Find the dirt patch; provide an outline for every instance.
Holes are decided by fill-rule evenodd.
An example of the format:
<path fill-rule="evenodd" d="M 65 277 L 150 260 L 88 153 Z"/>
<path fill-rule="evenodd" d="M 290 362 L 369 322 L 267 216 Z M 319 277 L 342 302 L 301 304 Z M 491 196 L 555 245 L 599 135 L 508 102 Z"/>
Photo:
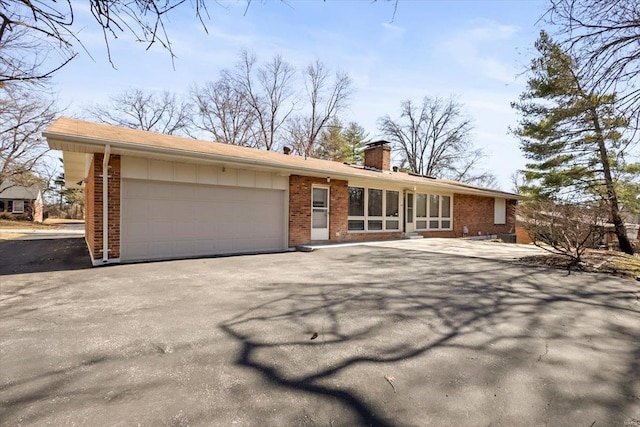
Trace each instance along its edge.
<path fill-rule="evenodd" d="M 622 277 L 626 277 L 635 278 L 640 277 L 640 257 L 626 254 L 621 252 L 598 250 L 587 250 L 582 258 L 582 262 L 577 264 L 572 260 L 565 256 L 554 254 L 536 255 L 521 258 L 517 261 L 532 265 L 541 265 L 555 268 L 566 269 L 569 271 L 581 271 L 610 274 Z"/>

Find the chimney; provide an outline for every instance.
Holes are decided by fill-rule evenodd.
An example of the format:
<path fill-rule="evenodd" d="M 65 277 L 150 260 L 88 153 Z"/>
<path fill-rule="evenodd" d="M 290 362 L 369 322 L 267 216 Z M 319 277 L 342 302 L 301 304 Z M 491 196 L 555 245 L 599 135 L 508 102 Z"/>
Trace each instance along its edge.
<path fill-rule="evenodd" d="M 391 149 L 388 141 L 380 140 L 381 141 L 369 142 L 364 150 L 364 166 L 368 168 L 373 168 L 384 171 L 390 170 L 390 153 Z"/>
<path fill-rule="evenodd" d="M 286 155 L 290 155 L 291 149 L 290 147 L 286 146 L 284 146 L 283 149 L 283 153 Z"/>

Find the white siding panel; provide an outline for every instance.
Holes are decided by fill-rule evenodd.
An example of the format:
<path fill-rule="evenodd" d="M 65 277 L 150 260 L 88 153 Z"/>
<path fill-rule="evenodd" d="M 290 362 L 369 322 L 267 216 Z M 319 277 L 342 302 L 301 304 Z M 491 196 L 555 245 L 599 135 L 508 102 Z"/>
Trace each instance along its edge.
<path fill-rule="evenodd" d="M 131 157 L 124 156 L 122 159 L 121 168 L 121 174 L 122 178 L 144 179 L 148 179 L 148 159 Z"/>
<path fill-rule="evenodd" d="M 218 178 L 218 185 L 234 186 L 238 185 L 237 184 L 237 170 L 230 168 L 223 168 L 219 171 Z"/>
<path fill-rule="evenodd" d="M 192 164 L 182 163 L 174 163 L 174 180 L 177 182 L 181 182 L 192 183 L 197 182 L 196 165 Z"/>
<path fill-rule="evenodd" d="M 499 225 L 506 224 L 506 199 L 502 198 L 494 198 L 494 224 Z"/>
<path fill-rule="evenodd" d="M 285 210 L 285 192 L 280 190 L 231 187 L 136 180 L 123 180 L 122 225 L 122 260 L 127 261 L 214 255 L 219 254 L 279 250 L 286 249 Z"/>
<path fill-rule="evenodd" d="M 237 175 L 237 185 L 244 187 L 256 187 L 256 179 L 254 171 L 238 170 Z"/>
<path fill-rule="evenodd" d="M 208 166 L 198 165 L 197 168 L 197 173 L 196 182 L 203 184 L 209 184 L 213 185 L 218 184 L 217 178 L 218 174 L 218 169 L 212 166 Z"/>
<path fill-rule="evenodd" d="M 173 162 L 154 160 L 149 160 L 149 179 L 156 180 L 171 181 L 174 179 L 173 170 Z"/>

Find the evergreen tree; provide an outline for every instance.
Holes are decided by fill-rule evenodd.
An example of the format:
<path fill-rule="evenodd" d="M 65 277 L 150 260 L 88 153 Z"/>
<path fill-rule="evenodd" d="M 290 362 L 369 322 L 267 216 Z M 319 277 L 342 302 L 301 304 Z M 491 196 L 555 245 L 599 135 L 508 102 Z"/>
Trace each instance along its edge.
<path fill-rule="evenodd" d="M 365 146 L 368 141 L 368 136 L 363 127 L 354 122 L 350 122 L 347 128 L 342 133 L 345 142 L 346 150 L 346 157 L 344 161 L 348 162 L 348 163 L 361 165 L 364 161 L 363 156 L 363 151 Z"/>
<path fill-rule="evenodd" d="M 524 190 L 536 198 L 561 200 L 571 198 L 606 202 L 621 249 L 627 253 L 633 253 L 621 216 L 617 189 L 635 179 L 626 172 L 636 166 L 624 163 L 625 154 L 632 144 L 623 137 L 629 121 L 616 111 L 616 94 L 604 94 L 586 89 L 585 83 L 579 74 L 580 65 L 542 30 L 535 46 L 539 54 L 531 64 L 527 90 L 520 96 L 520 100 L 512 105 L 523 117 L 514 133 L 519 137 L 525 157 L 530 160 L 524 172 L 528 184 Z"/>

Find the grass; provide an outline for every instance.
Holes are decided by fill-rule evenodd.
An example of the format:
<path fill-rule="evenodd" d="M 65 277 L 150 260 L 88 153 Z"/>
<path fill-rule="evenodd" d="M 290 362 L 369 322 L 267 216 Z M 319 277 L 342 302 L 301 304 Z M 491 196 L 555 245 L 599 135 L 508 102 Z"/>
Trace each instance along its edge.
<path fill-rule="evenodd" d="M 44 224 L 36 223 L 29 221 L 20 221 L 14 220 L 0 219 L 0 229 L 57 229 L 62 226 L 58 224 Z"/>

